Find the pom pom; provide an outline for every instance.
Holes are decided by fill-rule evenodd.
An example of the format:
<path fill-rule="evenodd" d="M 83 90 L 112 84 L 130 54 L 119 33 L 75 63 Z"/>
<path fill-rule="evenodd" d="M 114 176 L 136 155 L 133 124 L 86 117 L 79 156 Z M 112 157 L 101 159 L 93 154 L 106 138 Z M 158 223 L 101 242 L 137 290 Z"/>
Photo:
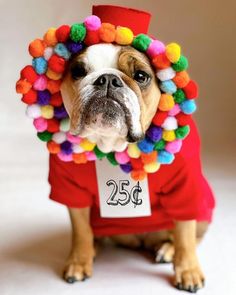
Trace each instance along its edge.
<path fill-rule="evenodd" d="M 60 145 L 59 145 L 53 141 L 48 141 L 47 144 L 48 151 L 52 154 L 56 154 L 60 152 Z"/>
<path fill-rule="evenodd" d="M 187 72 L 185 71 L 180 71 L 182 72 L 177 72 L 176 76 L 173 79 L 174 82 L 178 88 L 183 88 L 189 83 L 190 79 L 190 78 Z"/>
<path fill-rule="evenodd" d="M 133 159 L 135 158 L 130 158 L 130 162 L 132 166 L 133 169 L 136 170 L 142 170 L 143 168 L 143 163 L 141 159 L 142 158 Z"/>
<path fill-rule="evenodd" d="M 182 89 L 177 89 L 177 90 L 173 95 L 175 102 L 179 104 L 186 100 L 186 98 L 185 94 Z"/>
<path fill-rule="evenodd" d="M 32 86 L 31 83 L 30 83 L 26 80 L 18 80 L 16 84 L 16 92 L 19 93 L 24 94 L 28 93 Z"/>
<path fill-rule="evenodd" d="M 84 23 L 85 26 L 87 30 L 91 31 L 95 31 L 99 29 L 101 26 L 101 21 L 99 17 L 95 15 L 91 15 L 91 16 L 86 17 Z"/>
<path fill-rule="evenodd" d="M 158 171 L 160 167 L 160 163 L 156 162 L 152 162 L 154 163 L 145 164 L 144 167 L 145 172 L 150 173 L 154 173 Z"/>
<path fill-rule="evenodd" d="M 179 45 L 175 43 L 171 43 L 166 46 L 166 55 L 169 60 L 173 63 L 177 63 L 179 61 L 181 54 L 181 49 Z"/>
<path fill-rule="evenodd" d="M 161 126 L 166 118 L 167 118 L 168 114 L 167 112 L 159 111 L 155 114 L 155 115 L 152 121 L 152 123 L 156 125 L 157 126 Z"/>
<path fill-rule="evenodd" d="M 47 120 L 43 119 L 45 118 L 40 117 L 35 119 L 34 119 L 33 123 L 35 127 L 38 132 L 43 132 L 43 131 L 47 130 Z"/>
<path fill-rule="evenodd" d="M 47 79 L 45 75 L 41 75 L 37 77 L 39 78 L 34 82 L 33 87 L 35 90 L 42 91 L 46 89 L 47 87 Z"/>
<path fill-rule="evenodd" d="M 43 90 L 45 91 L 38 91 L 37 94 L 37 101 L 39 105 L 48 105 L 50 100 L 51 95 L 49 91 L 47 90 Z"/>
<path fill-rule="evenodd" d="M 52 119 L 54 115 L 54 110 L 52 106 L 50 105 L 44 105 L 46 106 L 42 106 L 41 109 L 41 113 L 43 118 L 48 119 Z"/>
<path fill-rule="evenodd" d="M 154 125 L 150 126 L 146 133 L 149 138 L 154 142 L 159 141 L 162 137 L 162 128 L 158 127 Z"/>
<path fill-rule="evenodd" d="M 131 172 L 131 178 L 136 181 L 141 181 L 145 179 L 147 175 L 145 171 L 143 170 L 134 170 L 132 171 Z"/>
<path fill-rule="evenodd" d="M 88 31 L 85 38 L 84 43 L 88 46 L 95 45 L 93 44 L 98 44 L 100 42 L 99 31 Z"/>
<path fill-rule="evenodd" d="M 133 158 L 139 158 L 141 154 L 141 152 L 138 147 L 136 143 L 130 143 L 128 146 L 127 152 L 130 157 Z"/>
<path fill-rule="evenodd" d="M 163 139 L 168 142 L 170 142 L 176 139 L 175 132 L 172 130 L 164 130 L 163 133 Z"/>
<path fill-rule="evenodd" d="M 153 151 L 154 145 L 154 143 L 150 140 L 146 138 L 145 139 L 139 142 L 138 141 L 138 146 L 141 151 L 145 153 L 149 153 Z"/>
<path fill-rule="evenodd" d="M 67 48 L 63 43 L 59 43 L 55 46 L 54 51 L 54 52 L 59 56 L 67 60 L 70 58 L 71 54 Z"/>
<path fill-rule="evenodd" d="M 78 53 L 83 50 L 83 44 L 81 43 L 77 43 L 72 41 L 68 41 L 66 44 L 66 46 L 71 53 L 74 54 Z"/>
<path fill-rule="evenodd" d="M 167 117 L 162 125 L 162 127 L 166 130 L 173 130 L 177 129 L 178 126 L 176 118 L 172 117 Z"/>
<path fill-rule="evenodd" d="M 102 158 L 106 157 L 106 153 L 104 153 L 96 146 L 95 145 L 94 151 L 96 155 L 96 156 L 98 159 L 102 159 Z"/>
<path fill-rule="evenodd" d="M 155 162 L 156 162 L 157 158 L 157 151 L 154 151 L 150 153 L 143 153 L 142 152 L 141 157 L 143 164 L 149 164 Z"/>
<path fill-rule="evenodd" d="M 45 48 L 43 56 L 46 61 L 48 61 L 53 54 L 54 50 L 52 47 L 49 47 Z"/>
<path fill-rule="evenodd" d="M 156 75 L 159 80 L 164 81 L 173 79 L 175 77 L 176 73 L 171 67 L 168 67 L 168 68 L 157 71 Z"/>
<path fill-rule="evenodd" d="M 44 41 L 48 46 L 52 46 L 56 45 L 58 41 L 56 35 L 56 29 L 54 28 L 49 28 L 47 32 L 45 33 L 44 37 Z"/>
<path fill-rule="evenodd" d="M 176 138 L 179 139 L 183 139 L 188 135 L 190 131 L 190 127 L 188 125 L 186 126 L 179 127 L 176 131 L 175 129 Z"/>
<path fill-rule="evenodd" d="M 117 166 L 118 164 L 118 163 L 115 158 L 115 156 L 113 152 L 109 153 L 108 152 L 107 157 L 108 161 L 114 166 Z"/>
<path fill-rule="evenodd" d="M 74 153 L 83 153 L 84 151 L 82 147 L 81 147 L 77 144 L 73 144 L 72 147 Z"/>
<path fill-rule="evenodd" d="M 59 121 L 55 119 L 50 119 L 47 121 L 48 125 L 47 130 L 52 133 L 58 132 L 59 130 Z"/>
<path fill-rule="evenodd" d="M 61 143 L 60 148 L 61 146 L 61 150 L 64 154 L 68 155 L 72 154 L 73 150 L 72 149 L 72 144 L 68 141 L 63 141 L 65 142 Z"/>
<path fill-rule="evenodd" d="M 160 53 L 162 54 L 159 54 L 152 59 L 152 64 L 153 64 L 155 68 L 159 69 L 163 69 L 168 68 L 172 65 L 171 64 L 167 57 L 165 53 Z"/>
<path fill-rule="evenodd" d="M 71 28 L 70 35 L 71 40 L 73 40 L 75 42 L 79 42 L 83 41 L 86 35 L 86 29 L 84 25 L 85 24 L 81 24 L 75 23 L 77 24 L 73 24 Z"/>
<path fill-rule="evenodd" d="M 23 95 L 22 99 L 22 103 L 23 102 L 27 104 L 32 104 L 36 103 L 37 99 L 37 92 L 32 89 L 30 89 L 27 93 Z"/>
<path fill-rule="evenodd" d="M 51 70 L 56 73 L 63 73 L 65 69 L 66 62 L 65 59 L 56 55 L 52 55 L 50 59 L 48 61 L 48 65 Z"/>
<path fill-rule="evenodd" d="M 52 140 L 58 144 L 60 144 L 65 141 L 66 141 L 67 137 L 66 139 L 66 134 L 63 132 L 57 132 L 53 134 L 52 139 Z"/>
<path fill-rule="evenodd" d="M 97 159 L 96 154 L 92 151 L 88 151 L 90 152 L 85 152 L 86 156 L 88 161 L 93 161 Z"/>
<path fill-rule="evenodd" d="M 134 38 L 133 33 L 130 29 L 125 27 L 119 27 L 121 26 L 117 27 L 116 32 L 116 36 L 115 41 L 117 44 L 124 45 L 128 45 L 132 44 L 133 38 Z"/>
<path fill-rule="evenodd" d="M 71 142 L 72 143 L 78 144 L 81 143 L 82 139 L 78 136 L 75 136 L 70 133 L 67 133 L 67 140 Z M 67 121 L 68 120 L 69 122 L 69 119 L 65 119 L 61 121 L 61 122 L 65 120 Z"/>
<path fill-rule="evenodd" d="M 160 83 L 160 89 L 164 92 L 170 94 L 172 94 L 176 92 L 177 88 L 175 84 L 172 80 L 166 80 L 168 81 L 164 81 Z"/>
<path fill-rule="evenodd" d="M 162 164 L 171 164 L 174 160 L 174 155 L 166 151 L 159 151 L 158 156 L 158 162 Z"/>
<path fill-rule="evenodd" d="M 191 116 L 183 113 L 182 112 L 180 113 L 176 116 L 177 122 L 178 120 L 178 125 L 182 126 L 187 125 L 188 125 L 191 119 Z"/>
<path fill-rule="evenodd" d="M 39 58 L 34 58 L 32 62 L 32 64 L 35 70 L 38 74 L 44 74 L 47 70 L 47 61 L 42 57 L 37 57 Z"/>
<path fill-rule="evenodd" d="M 128 164 L 124 164 L 120 165 L 120 169 L 121 168 L 123 172 L 128 173 L 130 173 L 132 171 L 132 167 L 130 163 L 126 163 Z"/>
<path fill-rule="evenodd" d="M 115 157 L 116 161 L 120 164 L 124 164 L 128 163 L 130 159 L 126 151 L 122 152 L 115 152 Z"/>
<path fill-rule="evenodd" d="M 159 151 L 164 149 L 166 145 L 166 143 L 162 138 L 160 141 L 156 142 L 154 146 L 154 150 L 155 150 Z"/>
<path fill-rule="evenodd" d="M 60 107 L 55 107 L 54 110 L 54 114 L 55 118 L 60 119 L 67 118 L 68 116 L 68 115 L 63 105 Z"/>
<path fill-rule="evenodd" d="M 50 92 L 51 94 L 55 94 L 59 92 L 60 90 L 61 82 L 63 81 L 59 80 L 49 80 L 47 84 L 47 88 Z"/>
<path fill-rule="evenodd" d="M 47 77 L 50 79 L 54 80 L 58 80 L 62 78 L 62 73 L 56 73 L 50 69 L 48 69 L 46 73 Z"/>
<path fill-rule="evenodd" d="M 182 140 L 176 139 L 178 140 L 175 140 L 171 142 L 169 142 L 167 143 L 165 148 L 167 152 L 174 154 L 179 152 L 182 146 Z"/>
<path fill-rule="evenodd" d="M 38 74 L 37 74 L 32 66 L 28 65 L 29 66 L 26 66 L 22 69 L 20 73 L 21 77 L 21 79 L 25 79 L 32 84 L 35 83 L 35 82 L 38 78 L 39 77 Z"/>
<path fill-rule="evenodd" d="M 92 151 L 94 148 L 96 144 L 89 141 L 90 140 L 85 139 L 84 138 L 80 144 L 81 147 L 86 151 Z"/>
<path fill-rule="evenodd" d="M 198 86 L 196 82 L 192 80 L 183 88 L 183 89 L 187 98 L 189 99 L 193 99 L 198 97 Z"/>
<path fill-rule="evenodd" d="M 70 122 L 69 118 L 67 118 L 60 121 L 60 128 L 59 126 L 60 130 L 61 131 L 68 132 L 70 128 Z M 68 140 L 68 137 L 67 138 Z"/>
<path fill-rule="evenodd" d="M 73 159 L 75 163 L 79 164 L 83 164 L 87 163 L 87 157 L 85 153 L 80 153 L 78 154 L 73 154 Z"/>
<path fill-rule="evenodd" d="M 102 23 L 102 24 L 99 30 L 99 36 L 102 41 L 107 43 L 111 43 L 115 41 L 116 33 L 116 31 L 115 26 L 109 23 Z"/>
<path fill-rule="evenodd" d="M 41 110 L 40 106 L 36 104 L 31 104 L 33 105 L 28 106 L 26 110 L 26 115 L 29 117 L 34 119 L 37 118 L 41 117 Z"/>
<path fill-rule="evenodd" d="M 147 50 L 152 41 L 147 35 L 143 34 L 138 34 L 140 35 L 137 35 L 134 39 L 132 44 L 134 48 L 136 48 L 138 50 L 143 52 Z"/>
<path fill-rule="evenodd" d="M 171 110 L 174 106 L 175 104 L 173 96 L 169 94 L 162 94 L 160 98 L 160 99 L 158 107 L 161 111 L 167 111 Z"/>
<path fill-rule="evenodd" d="M 174 106 L 168 113 L 169 116 L 175 116 L 181 112 L 181 110 L 178 104 L 175 104 Z"/>
<path fill-rule="evenodd" d="M 38 132 L 37 135 L 40 140 L 46 142 L 50 141 L 52 138 L 52 134 L 47 131 L 43 131 L 45 132 Z"/>
<path fill-rule="evenodd" d="M 61 106 L 63 101 L 62 100 L 61 92 L 58 92 L 54 94 L 51 96 L 50 102 L 50 106 L 51 105 L 55 107 L 57 107 Z"/>
<path fill-rule="evenodd" d="M 186 57 L 182 55 L 181 54 L 180 58 L 177 63 L 173 63 L 172 66 L 173 69 L 178 72 L 181 71 L 183 71 L 187 69 L 188 67 L 188 61 Z"/>
<path fill-rule="evenodd" d="M 70 33 L 70 26 L 66 25 L 64 25 L 60 26 L 58 29 L 57 27 L 56 33 L 56 37 L 59 42 L 64 42 L 62 43 L 66 42 L 69 37 Z"/>
<path fill-rule="evenodd" d="M 147 55 L 151 58 L 155 57 L 155 56 L 164 52 L 165 52 L 165 46 L 161 41 L 157 40 L 152 40 L 151 44 L 149 46 L 147 51 Z"/>
<path fill-rule="evenodd" d="M 57 155 L 59 159 L 65 162 L 71 162 L 73 159 L 72 154 L 68 155 L 64 154 L 63 152 L 59 152 Z"/>
<path fill-rule="evenodd" d="M 30 43 L 29 46 L 29 52 L 31 56 L 35 57 L 39 57 L 43 56 L 44 50 L 46 46 L 44 42 L 42 41 L 44 40 L 36 39 Z"/>
<path fill-rule="evenodd" d="M 186 100 L 180 104 L 180 107 L 183 113 L 188 114 L 188 115 L 194 113 L 196 111 L 197 107 L 195 101 L 196 100 Z"/>

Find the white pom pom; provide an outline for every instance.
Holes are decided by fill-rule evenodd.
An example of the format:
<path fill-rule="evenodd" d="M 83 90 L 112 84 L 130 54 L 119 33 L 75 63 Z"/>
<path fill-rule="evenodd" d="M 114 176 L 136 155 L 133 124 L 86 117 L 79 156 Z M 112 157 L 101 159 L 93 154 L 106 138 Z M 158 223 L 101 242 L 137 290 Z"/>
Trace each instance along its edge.
<path fill-rule="evenodd" d="M 29 105 L 26 110 L 26 115 L 31 118 L 39 118 L 41 115 L 41 109 L 39 105 L 37 104 L 31 104 L 33 105 Z"/>
<path fill-rule="evenodd" d="M 77 144 L 73 144 L 72 147 L 74 153 L 80 153 L 84 152 L 84 149 L 80 146 Z"/>
<path fill-rule="evenodd" d="M 66 141 L 67 138 L 65 133 L 63 132 L 57 132 L 53 134 L 52 139 L 52 140 L 58 144 L 60 144 L 65 141 Z"/>
<path fill-rule="evenodd" d="M 173 69 L 174 68 L 170 67 L 162 70 L 157 71 L 156 75 L 159 80 L 164 81 L 173 79 L 175 77 L 176 73 Z"/>
<path fill-rule="evenodd" d="M 166 130 L 174 130 L 178 128 L 178 126 L 176 118 L 172 117 L 167 117 L 162 125 L 162 127 Z"/>
<path fill-rule="evenodd" d="M 68 132 L 70 128 L 70 121 L 67 117 L 66 119 L 61 120 L 60 125 L 60 131 Z"/>
<path fill-rule="evenodd" d="M 45 48 L 44 52 L 44 56 L 45 60 L 49 60 L 53 53 L 53 48 L 52 47 L 48 47 L 46 48 Z"/>

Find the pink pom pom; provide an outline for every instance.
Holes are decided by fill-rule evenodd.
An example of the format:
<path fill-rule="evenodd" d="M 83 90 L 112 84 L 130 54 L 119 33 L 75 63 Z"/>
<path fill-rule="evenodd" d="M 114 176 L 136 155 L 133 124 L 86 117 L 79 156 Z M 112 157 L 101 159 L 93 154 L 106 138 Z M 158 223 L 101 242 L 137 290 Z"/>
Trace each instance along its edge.
<path fill-rule="evenodd" d="M 47 130 L 47 120 L 41 117 L 34 119 L 33 123 L 35 127 L 38 132 L 42 132 L 46 130 Z"/>
<path fill-rule="evenodd" d="M 115 153 L 115 157 L 116 161 L 120 164 L 125 164 L 129 162 L 130 158 L 126 151 L 122 152 L 117 152 Z"/>
<path fill-rule="evenodd" d="M 42 91 L 46 89 L 47 87 L 47 79 L 45 75 L 40 75 L 38 79 L 34 82 L 33 87 L 35 90 Z"/>
<path fill-rule="evenodd" d="M 67 137 L 67 139 L 69 142 L 79 144 L 82 140 L 80 137 L 72 135 L 72 134 L 68 132 L 66 135 Z"/>
<path fill-rule="evenodd" d="M 159 54 L 163 53 L 164 51 L 165 53 L 165 46 L 161 41 L 157 40 L 153 40 L 149 46 L 147 52 L 148 56 L 152 58 Z"/>
<path fill-rule="evenodd" d="M 182 146 L 182 140 L 177 139 L 177 140 L 170 142 L 167 143 L 165 149 L 167 151 L 174 154 L 180 151 L 180 150 Z"/>
<path fill-rule="evenodd" d="M 178 104 L 175 104 L 173 108 L 169 111 L 168 115 L 171 116 L 175 116 L 181 112 L 181 110 Z"/>
<path fill-rule="evenodd" d="M 60 152 L 56 155 L 58 155 L 59 159 L 65 162 L 69 162 L 73 160 L 72 154 L 68 155 L 65 154 L 61 152 Z"/>
<path fill-rule="evenodd" d="M 101 22 L 100 18 L 94 15 L 90 15 L 92 16 L 89 16 L 85 19 L 84 24 L 87 30 L 91 31 L 95 31 L 99 29 L 101 26 Z"/>
<path fill-rule="evenodd" d="M 88 161 L 93 161 L 97 159 L 96 154 L 92 151 L 87 152 L 85 153 Z"/>

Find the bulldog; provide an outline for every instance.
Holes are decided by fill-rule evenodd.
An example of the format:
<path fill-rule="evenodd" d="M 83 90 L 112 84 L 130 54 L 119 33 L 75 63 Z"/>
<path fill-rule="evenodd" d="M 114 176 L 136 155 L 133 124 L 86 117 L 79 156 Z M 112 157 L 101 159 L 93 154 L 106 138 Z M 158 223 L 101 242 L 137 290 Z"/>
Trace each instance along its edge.
<path fill-rule="evenodd" d="M 129 46 L 121 46 L 110 44 L 99 44 L 90 46 L 80 53 L 72 57 L 70 61 L 62 83 L 61 90 L 64 104 L 70 118 L 70 133 L 86 138 L 95 143 L 102 152 L 123 151 L 128 143 L 140 141 L 144 136 L 157 110 L 161 92 L 158 85 L 158 81 L 149 60 L 146 55 Z M 160 263 L 173 262 L 175 273 L 175 286 L 179 289 L 195 292 L 204 285 L 204 276 L 199 263 L 196 252 L 196 245 L 202 238 L 208 227 L 208 222 L 202 222 L 195 220 L 173 220 L 174 227 L 171 229 L 145 233 L 123 234 L 114 235 L 111 237 L 117 244 L 132 248 L 138 248 L 142 246 L 156 253 L 156 261 Z M 90 215 L 91 207 L 77 208 L 70 206 L 68 208 L 72 224 L 72 248 L 64 272 L 64 278 L 69 284 L 92 276 L 95 253 L 94 236 L 90 221 Z"/>

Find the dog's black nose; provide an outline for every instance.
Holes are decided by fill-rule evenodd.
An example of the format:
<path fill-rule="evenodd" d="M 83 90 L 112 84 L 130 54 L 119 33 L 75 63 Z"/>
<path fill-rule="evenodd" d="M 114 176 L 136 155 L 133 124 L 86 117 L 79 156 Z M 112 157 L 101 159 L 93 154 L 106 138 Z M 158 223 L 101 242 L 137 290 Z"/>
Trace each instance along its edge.
<path fill-rule="evenodd" d="M 117 76 L 113 74 L 104 74 L 100 76 L 95 80 L 94 85 L 99 86 L 103 88 L 116 88 L 123 87 L 123 84 L 120 78 Z"/>

